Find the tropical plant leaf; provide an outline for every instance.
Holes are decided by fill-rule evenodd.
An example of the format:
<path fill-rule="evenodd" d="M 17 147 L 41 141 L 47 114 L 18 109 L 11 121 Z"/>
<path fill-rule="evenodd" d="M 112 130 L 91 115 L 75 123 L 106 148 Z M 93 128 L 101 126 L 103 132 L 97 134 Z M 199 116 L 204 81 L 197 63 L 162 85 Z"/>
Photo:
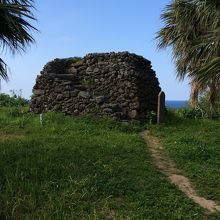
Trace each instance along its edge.
<path fill-rule="evenodd" d="M 0 0 L 0 45 L 2 48 L 2 50 L 8 50 L 14 54 L 21 51 L 25 51 L 27 46 L 34 42 L 34 39 L 31 33 L 33 31 L 38 31 L 31 23 L 35 19 L 32 13 L 32 9 L 34 8 L 33 1 L 31 0 Z M 6 80 L 8 79 L 7 74 L 7 67 L 1 58 L 0 76 Z"/>
<path fill-rule="evenodd" d="M 210 87 L 214 87 L 209 91 L 220 91 L 215 88 L 219 86 L 220 60 L 220 6 L 220 0 L 173 0 L 165 9 L 161 16 L 162 21 L 164 22 L 164 26 L 157 32 L 156 38 L 158 42 L 158 49 L 171 47 L 172 51 L 172 57 L 176 67 L 177 73 L 177 78 L 182 81 L 186 76 L 190 78 L 192 82 L 197 82 L 201 91 L 205 88 Z M 213 104 L 213 98 L 212 99 Z"/>
<path fill-rule="evenodd" d="M 8 81 L 7 66 L 5 62 L 0 58 L 0 76 L 6 81 Z"/>

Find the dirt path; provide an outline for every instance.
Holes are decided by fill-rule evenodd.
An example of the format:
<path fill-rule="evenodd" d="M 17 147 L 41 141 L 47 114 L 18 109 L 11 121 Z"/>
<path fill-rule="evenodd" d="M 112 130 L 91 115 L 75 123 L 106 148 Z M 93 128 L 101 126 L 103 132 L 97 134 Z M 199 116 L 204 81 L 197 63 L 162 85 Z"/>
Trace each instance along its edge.
<path fill-rule="evenodd" d="M 186 177 L 182 175 L 181 174 L 181 170 L 177 169 L 174 162 L 167 156 L 163 147 L 158 138 L 151 136 L 148 131 L 142 131 L 141 135 L 147 144 L 151 152 L 151 154 L 157 166 L 164 174 L 168 176 L 168 178 L 171 183 L 176 185 L 182 192 L 186 194 L 186 196 L 193 200 L 196 203 L 208 211 L 212 213 L 220 211 L 220 206 L 216 204 L 216 202 L 212 200 L 209 200 L 205 198 L 198 195 L 197 195 L 196 191 L 193 187 L 191 181 Z"/>
<path fill-rule="evenodd" d="M 0 140 L 6 140 L 19 139 L 23 139 L 25 136 L 22 134 L 1 134 L 0 132 Z"/>

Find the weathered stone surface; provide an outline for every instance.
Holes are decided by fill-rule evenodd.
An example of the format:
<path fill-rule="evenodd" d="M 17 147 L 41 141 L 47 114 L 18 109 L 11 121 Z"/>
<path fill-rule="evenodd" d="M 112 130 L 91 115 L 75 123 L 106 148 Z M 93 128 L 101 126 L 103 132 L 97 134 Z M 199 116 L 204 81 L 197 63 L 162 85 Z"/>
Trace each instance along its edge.
<path fill-rule="evenodd" d="M 104 102 L 105 98 L 105 96 L 99 96 L 95 97 L 95 102 L 98 104 L 100 104 Z"/>
<path fill-rule="evenodd" d="M 44 90 L 38 89 L 33 89 L 33 95 L 37 95 L 36 96 L 40 95 L 44 95 Z"/>
<path fill-rule="evenodd" d="M 158 96 L 158 100 L 157 115 L 157 123 L 159 124 L 164 122 L 165 116 L 165 93 L 162 91 L 161 91 Z"/>
<path fill-rule="evenodd" d="M 73 67 L 77 67 L 75 68 L 79 67 L 83 65 L 84 61 L 82 60 L 83 61 L 79 61 L 71 65 Z"/>
<path fill-rule="evenodd" d="M 61 106 L 59 105 L 55 105 L 53 108 L 54 111 L 56 111 L 60 110 Z"/>
<path fill-rule="evenodd" d="M 63 94 L 58 94 L 56 98 L 57 101 L 59 101 L 63 100 L 64 97 Z"/>
<path fill-rule="evenodd" d="M 76 80 L 76 76 L 73 74 L 56 74 L 55 77 L 56 78 L 59 80 L 68 80 L 72 81 Z"/>
<path fill-rule="evenodd" d="M 128 113 L 128 114 L 131 119 L 136 119 L 138 115 L 137 111 L 135 110 L 133 110 Z"/>
<path fill-rule="evenodd" d="M 112 109 L 110 108 L 105 108 L 104 107 L 103 112 L 109 113 L 112 113 Z"/>
<path fill-rule="evenodd" d="M 60 111 L 66 114 L 79 115 L 90 113 L 100 115 L 108 115 L 115 119 L 126 120 L 132 119 L 145 120 L 148 112 L 153 111 L 157 112 L 157 98 L 160 91 L 159 83 L 154 71 L 152 70 L 150 61 L 140 56 L 126 52 L 116 53 L 96 53 L 87 55 L 80 61 L 73 63 L 72 59 L 56 59 L 46 64 L 41 73 L 41 75 L 37 76 L 36 83 L 33 89 L 33 94 L 31 102 L 31 110 L 37 113 L 49 111 L 49 110 Z"/>
<path fill-rule="evenodd" d="M 89 74 L 93 71 L 91 67 L 90 66 L 86 68 L 86 73 L 90 73 Z"/>
<path fill-rule="evenodd" d="M 86 99 L 90 98 L 90 93 L 85 91 L 80 91 L 78 95 L 78 97 L 81 97 Z"/>
<path fill-rule="evenodd" d="M 67 72 L 71 74 L 77 74 L 77 69 L 74 67 L 72 67 L 68 69 Z"/>
<path fill-rule="evenodd" d="M 95 73 L 101 72 L 100 71 L 100 69 L 96 67 L 93 71 Z"/>

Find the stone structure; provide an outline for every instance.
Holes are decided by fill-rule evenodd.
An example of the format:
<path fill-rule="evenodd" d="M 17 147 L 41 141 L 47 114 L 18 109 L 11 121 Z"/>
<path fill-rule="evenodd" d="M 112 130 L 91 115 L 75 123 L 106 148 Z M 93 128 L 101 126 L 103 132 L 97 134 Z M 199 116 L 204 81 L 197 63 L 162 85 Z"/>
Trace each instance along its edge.
<path fill-rule="evenodd" d="M 165 118 L 165 108 L 166 110 L 165 101 L 165 94 L 162 90 L 158 95 L 158 100 L 157 115 L 157 123 L 159 124 L 164 122 Z"/>
<path fill-rule="evenodd" d="M 151 68 L 151 62 L 140 56 L 126 52 L 116 53 L 99 53 L 89 54 L 79 61 L 75 62 L 71 59 L 56 59 L 46 64 L 38 77 L 37 75 L 36 83 L 33 89 L 33 93 L 31 101 L 31 110 L 36 113 L 51 111 L 58 111 L 72 115 L 81 115 L 87 113 L 98 115 L 108 115 L 116 119 L 128 120 L 131 119 L 144 120 L 148 112 L 153 111 L 157 112 L 157 98 L 160 91 L 159 83 L 154 71 Z"/>

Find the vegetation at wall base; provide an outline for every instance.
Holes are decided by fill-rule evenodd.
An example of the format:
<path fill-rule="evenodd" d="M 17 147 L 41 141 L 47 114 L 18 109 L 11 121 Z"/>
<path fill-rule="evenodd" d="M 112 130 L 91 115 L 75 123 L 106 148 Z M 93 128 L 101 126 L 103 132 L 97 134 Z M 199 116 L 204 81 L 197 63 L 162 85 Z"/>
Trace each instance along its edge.
<path fill-rule="evenodd" d="M 109 119 L 103 119 L 95 120 L 89 116 L 81 118 L 73 117 L 65 117 L 61 114 L 51 113 L 43 114 L 43 127 L 40 123 L 39 115 L 27 114 L 16 116 L 11 114 L 5 109 L 1 109 L 0 116 L 0 219 L 7 219 L 134 219 L 201 219 L 204 214 L 202 209 L 196 205 L 167 181 L 166 177 L 159 172 L 152 163 L 147 147 L 138 134 L 136 128 L 132 129 L 129 125 L 114 122 Z"/>
<path fill-rule="evenodd" d="M 207 216 L 204 210 L 195 204 L 174 186 L 169 183 L 167 179 L 154 165 L 147 147 L 139 135 L 140 127 L 136 124 L 119 123 L 108 118 L 94 118 L 90 116 L 78 117 L 71 117 L 52 112 L 42 115 L 42 124 L 39 115 L 28 113 L 28 106 L 21 106 L 22 114 L 11 114 L 10 107 L 0 107 L 0 219 L 159 219 L 213 219 L 219 219 L 219 214 Z M 217 170 L 216 162 L 218 155 L 213 153 L 211 149 L 205 151 L 204 144 L 195 140 L 193 151 L 190 158 L 192 167 L 188 175 L 192 175 L 195 170 L 193 181 L 203 184 L 205 189 L 198 185 L 199 192 L 211 198 L 219 199 L 218 187 L 212 188 L 219 180 L 216 172 L 212 173 L 214 166 Z M 198 178 L 197 172 L 200 168 L 192 156 L 196 153 L 208 166 L 206 179 L 210 175 L 209 186 Z M 146 125 L 157 135 L 163 136 L 163 132 L 170 131 L 175 127 L 174 123 L 177 117 L 172 116 L 166 126 Z M 179 157 L 179 152 L 186 152 L 176 147 L 176 160 L 183 164 L 184 158 Z M 217 121 L 208 121 L 212 127 L 218 127 Z M 190 127 L 195 126 L 187 119 L 185 123 Z M 203 151 L 196 149 L 197 142 Z M 218 135 L 212 143 L 218 143 Z M 184 138 L 181 143 L 188 143 Z M 199 125 L 201 120 L 195 120 Z M 214 163 L 209 162 L 213 157 Z M 195 139 L 186 139 L 190 142 Z"/>
<path fill-rule="evenodd" d="M 0 107 L 11 107 L 11 108 L 19 106 L 23 106 L 23 107 L 29 104 L 29 101 L 23 98 L 22 98 L 21 94 L 17 93 L 15 92 L 17 91 L 12 91 L 12 95 L 11 96 L 3 93 L 0 93 Z"/>

